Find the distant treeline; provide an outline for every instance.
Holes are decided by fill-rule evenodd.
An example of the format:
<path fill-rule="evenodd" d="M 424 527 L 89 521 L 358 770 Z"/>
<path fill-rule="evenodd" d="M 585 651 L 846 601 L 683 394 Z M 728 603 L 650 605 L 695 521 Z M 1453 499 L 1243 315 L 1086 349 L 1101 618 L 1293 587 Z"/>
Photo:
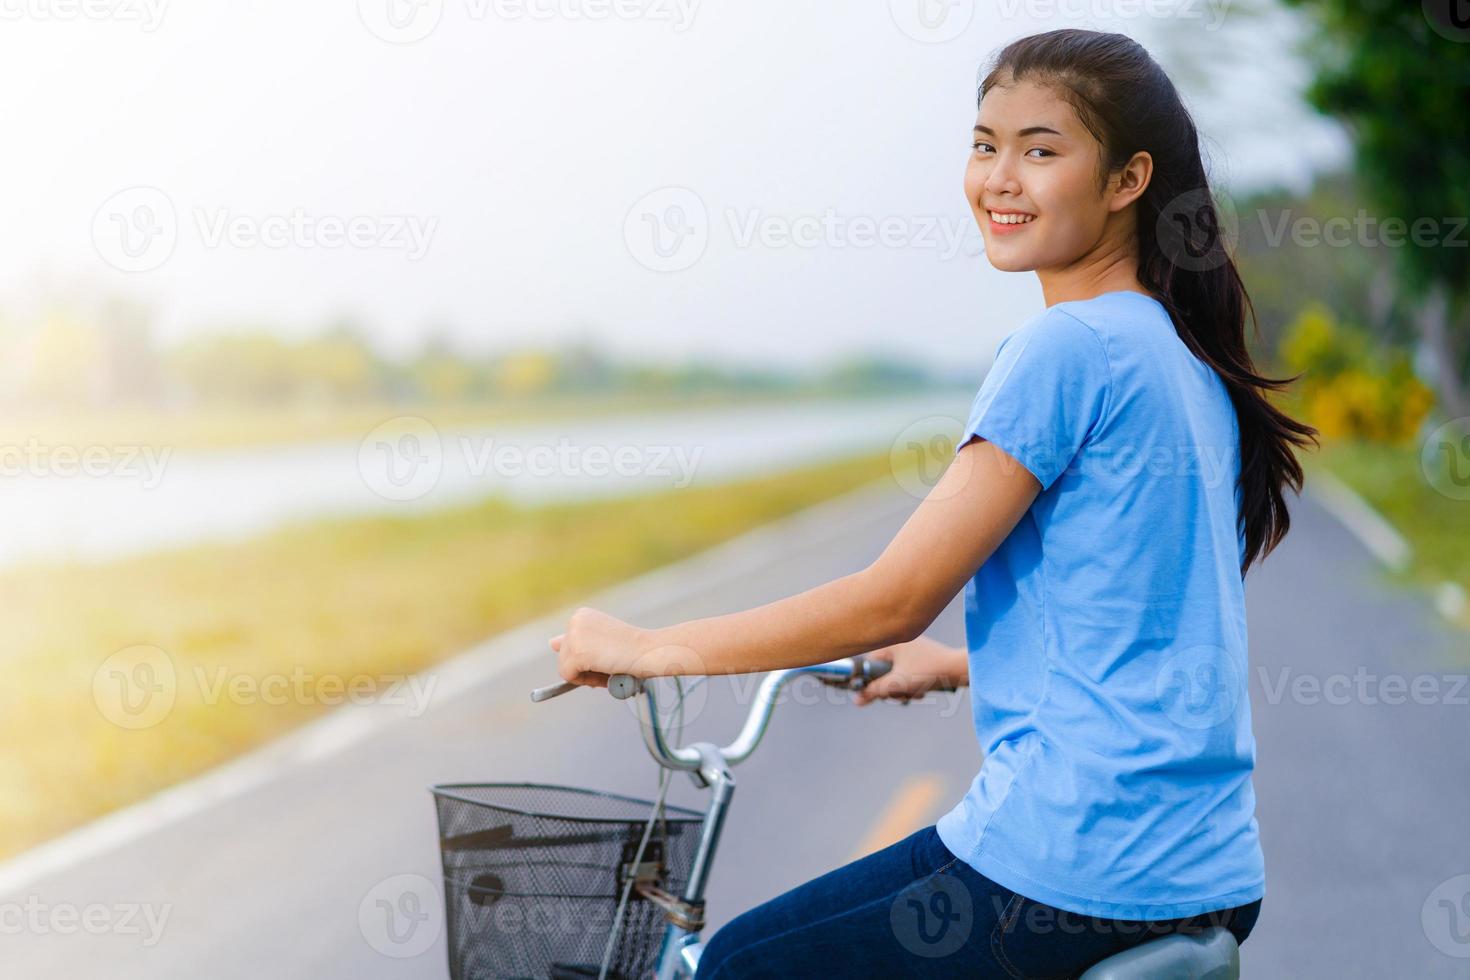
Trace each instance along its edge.
<path fill-rule="evenodd" d="M 306 339 L 290 339 L 262 329 L 202 334 L 167 348 L 156 347 L 142 317 L 132 308 L 114 303 L 84 317 L 51 315 L 35 328 L 0 333 L 0 397 L 12 404 L 71 407 L 104 407 L 122 405 L 263 405 L 476 401 L 572 392 L 700 393 L 709 392 L 871 393 L 914 390 L 959 382 L 939 377 L 921 365 L 877 355 L 858 355 L 822 370 L 802 371 L 721 364 L 707 359 L 672 365 L 643 363 L 615 356 L 587 341 L 545 349 L 518 349 L 480 356 L 465 354 L 442 342 L 432 342 L 408 357 L 383 356 L 352 326 L 336 326 Z"/>

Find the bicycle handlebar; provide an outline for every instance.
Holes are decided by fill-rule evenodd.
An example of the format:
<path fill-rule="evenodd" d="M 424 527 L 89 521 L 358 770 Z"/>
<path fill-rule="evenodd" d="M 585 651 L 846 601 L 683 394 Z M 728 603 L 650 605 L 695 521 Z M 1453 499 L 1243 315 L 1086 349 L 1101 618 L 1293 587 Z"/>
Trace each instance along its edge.
<path fill-rule="evenodd" d="M 857 689 L 892 670 L 892 662 L 859 655 L 818 664 L 772 671 L 763 678 L 756 692 L 755 700 L 739 733 L 731 743 L 718 749 L 726 764 L 732 766 L 748 758 L 763 738 L 779 691 L 794 677 L 804 674 L 813 674 L 826 683 Z M 706 760 L 695 746 L 673 747 L 668 744 L 660 720 L 657 696 L 653 687 L 630 675 L 612 675 L 609 679 L 608 691 L 621 701 L 640 693 L 645 695 L 637 707 L 646 745 L 654 760 L 666 768 L 688 771 L 698 771 Z M 570 681 L 533 690 L 532 701 L 547 700 L 580 686 Z"/>

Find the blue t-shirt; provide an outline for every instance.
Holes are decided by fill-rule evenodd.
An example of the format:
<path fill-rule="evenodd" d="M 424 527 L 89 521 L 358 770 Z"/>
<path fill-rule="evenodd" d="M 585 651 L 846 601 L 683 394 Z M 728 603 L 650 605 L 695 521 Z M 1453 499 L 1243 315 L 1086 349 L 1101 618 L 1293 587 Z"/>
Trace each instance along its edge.
<path fill-rule="evenodd" d="M 942 843 L 982 874 L 1028 898 L 1082 914 L 1117 919 L 1155 920 L 1189 916 L 1248 903 L 1264 896 L 1264 864 L 1254 812 L 1254 744 L 1247 688 L 1247 636 L 1242 572 L 1244 534 L 1238 523 L 1239 430 L 1223 380 L 1181 342 L 1163 305 L 1143 293 L 1119 291 L 1050 307 L 1005 338 L 973 404 L 961 448 L 975 435 L 992 442 L 1033 473 L 1043 488 L 1023 518 L 965 587 L 965 608 L 973 718 L 985 759 L 965 797 L 936 823 Z"/>

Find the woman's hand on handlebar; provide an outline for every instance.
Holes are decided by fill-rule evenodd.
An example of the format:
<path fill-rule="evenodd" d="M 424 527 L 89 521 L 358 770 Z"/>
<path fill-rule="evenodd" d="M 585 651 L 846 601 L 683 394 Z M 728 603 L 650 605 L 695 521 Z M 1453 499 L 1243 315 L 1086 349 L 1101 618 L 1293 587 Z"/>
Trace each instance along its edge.
<path fill-rule="evenodd" d="M 968 683 L 968 660 L 966 652 L 925 637 L 920 637 L 915 640 L 879 649 L 867 654 L 868 659 L 889 661 L 894 665 L 890 672 L 864 686 L 856 695 L 856 704 L 862 706 L 879 699 L 887 698 L 903 702 L 918 698 L 934 690 L 951 690 Z"/>
<path fill-rule="evenodd" d="M 563 680 L 586 686 L 607 687 L 610 674 L 629 674 L 645 677 L 651 664 L 644 655 L 641 629 L 599 610 L 584 607 L 576 610 L 569 620 L 566 631 L 550 639 L 549 644 L 558 654 L 558 671 Z"/>

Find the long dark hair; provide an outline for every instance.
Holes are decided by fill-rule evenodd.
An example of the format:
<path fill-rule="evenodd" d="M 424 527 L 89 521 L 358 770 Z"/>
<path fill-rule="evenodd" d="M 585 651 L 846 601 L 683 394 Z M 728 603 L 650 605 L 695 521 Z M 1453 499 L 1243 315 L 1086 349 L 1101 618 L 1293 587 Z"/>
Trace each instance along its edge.
<path fill-rule="evenodd" d="M 1150 184 L 1137 201 L 1138 280 L 1169 311 L 1177 333 L 1190 350 L 1222 378 L 1235 408 L 1240 435 L 1240 510 L 1236 532 L 1244 534 L 1243 576 L 1253 563 L 1269 554 L 1286 535 L 1291 524 L 1282 488 L 1288 484 L 1299 496 L 1304 474 L 1292 447 L 1317 444 L 1317 429 L 1289 417 L 1267 400 L 1266 391 L 1286 388 L 1300 376 L 1278 379 L 1257 374 L 1246 344 L 1245 319 L 1248 310 L 1259 340 L 1255 311 L 1224 241 L 1220 210 L 1210 192 L 1196 128 L 1172 81 L 1142 46 L 1124 35 L 1066 28 L 1021 38 L 999 52 L 979 87 L 976 107 L 993 87 L 1027 80 L 1056 87 L 1102 147 L 1101 187 L 1138 152 L 1150 153 L 1154 167 Z"/>

